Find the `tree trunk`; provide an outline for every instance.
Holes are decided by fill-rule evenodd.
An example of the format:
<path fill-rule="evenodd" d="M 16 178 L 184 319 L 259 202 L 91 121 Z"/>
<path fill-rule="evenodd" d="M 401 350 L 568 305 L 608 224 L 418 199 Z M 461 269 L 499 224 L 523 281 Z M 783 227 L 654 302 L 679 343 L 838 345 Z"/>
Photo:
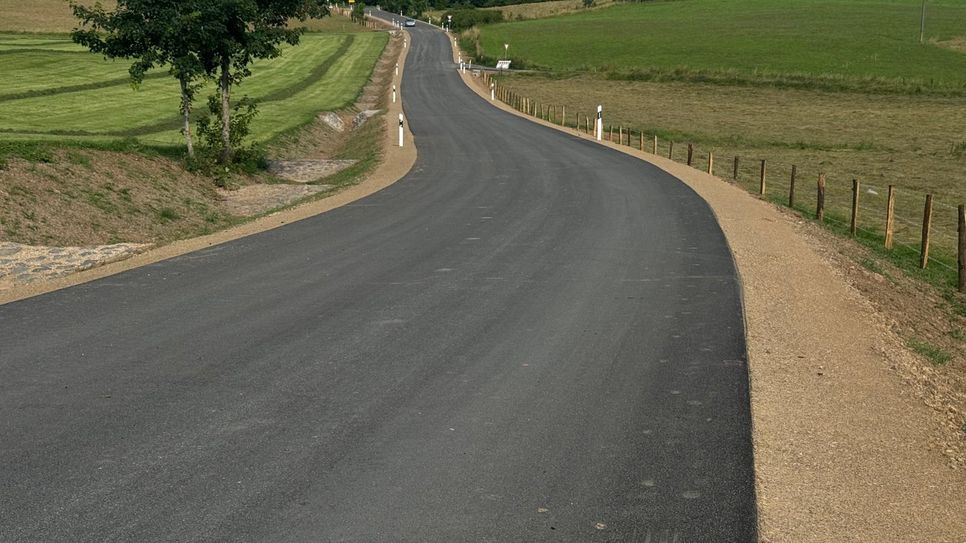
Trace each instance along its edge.
<path fill-rule="evenodd" d="M 222 141 L 223 147 L 220 159 L 220 164 L 227 164 L 230 162 L 232 153 L 230 135 L 230 92 L 231 88 L 230 65 L 230 58 L 222 59 L 220 87 L 222 114 Z"/>
<path fill-rule="evenodd" d="M 190 124 L 190 116 L 192 105 L 192 99 L 188 81 L 184 79 L 180 80 L 181 89 L 183 124 L 183 131 L 186 141 L 188 156 L 194 159 L 194 154 L 193 143 Z"/>

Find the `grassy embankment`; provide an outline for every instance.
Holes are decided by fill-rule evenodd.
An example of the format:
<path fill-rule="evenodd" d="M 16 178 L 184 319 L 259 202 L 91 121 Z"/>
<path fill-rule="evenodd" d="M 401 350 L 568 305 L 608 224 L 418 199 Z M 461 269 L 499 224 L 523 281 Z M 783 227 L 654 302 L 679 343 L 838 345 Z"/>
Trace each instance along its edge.
<path fill-rule="evenodd" d="M 65 33 L 76 24 L 62 1 L 46 0 L 25 8 L 25 3 L 0 0 L 0 72 L 18 75 L 0 80 L 0 240 L 37 244 L 84 244 L 123 241 L 163 241 L 206 233 L 242 220 L 221 210 L 211 179 L 185 171 L 175 159 L 183 153 L 178 121 L 178 86 L 162 69 L 151 75 L 137 91 L 130 88 L 125 61 L 107 61 L 73 44 Z M 388 40 L 385 33 L 367 32 L 340 16 L 309 23 L 314 32 L 304 35 L 301 47 L 287 48 L 280 58 L 255 63 L 252 76 L 235 89 L 236 98 L 246 94 L 259 101 L 260 113 L 253 123 L 252 140 L 271 146 L 283 140 L 291 151 L 303 132 L 312 130 L 317 112 L 346 109 L 359 96 Z M 341 148 L 330 148 L 336 158 L 362 159 L 352 173 L 373 166 L 373 150 L 351 137 Z M 198 114 L 204 107 L 204 96 L 215 90 L 211 84 L 199 93 Z M 247 180 L 274 182 L 271 177 L 259 176 Z M 336 184 L 346 183 L 343 173 Z"/>
<path fill-rule="evenodd" d="M 931 265 L 921 276 L 947 286 L 954 280 L 955 205 L 966 202 L 963 167 L 966 163 L 966 135 L 959 120 L 966 101 L 966 55 L 954 49 L 966 32 L 966 1 L 929 2 L 925 44 L 918 43 L 920 1 L 776 0 L 685 0 L 616 6 L 562 16 L 487 26 L 466 35 L 462 45 L 490 58 L 501 56 L 506 42 L 516 65 L 534 67 L 539 73 L 508 77 L 504 81 L 511 89 L 542 104 L 566 106 L 569 123 L 603 104 L 606 124 L 631 128 L 635 147 L 642 133 L 659 136 L 659 153 L 667 157 L 669 141 L 675 141 L 674 158 L 685 161 L 686 143 L 695 144 L 695 167 L 705 167 L 708 152 L 714 150 L 717 175 L 730 179 L 734 156 L 741 156 L 739 182 L 757 191 L 759 159 L 768 160 L 767 198 L 786 200 L 791 166 L 798 166 L 796 206 L 807 215 L 815 206 L 815 182 L 820 172 L 828 175 L 829 220 L 840 230 L 851 201 L 851 179 L 862 181 L 860 236 L 870 246 L 881 245 L 887 185 L 898 186 L 896 249 L 883 255 L 911 270 L 916 262 L 925 193 L 935 194 Z"/>

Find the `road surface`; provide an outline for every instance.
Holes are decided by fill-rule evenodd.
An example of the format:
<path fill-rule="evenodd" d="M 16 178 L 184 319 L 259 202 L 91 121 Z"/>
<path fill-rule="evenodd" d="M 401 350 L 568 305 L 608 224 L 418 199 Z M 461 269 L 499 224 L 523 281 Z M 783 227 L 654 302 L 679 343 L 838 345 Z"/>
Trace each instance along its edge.
<path fill-rule="evenodd" d="M 420 152 L 416 165 L 407 177 L 377 194 L 309 220 L 65 290 L 0 307 L 0 541 L 676 541 L 751 541 L 756 530 L 747 369 L 739 282 L 724 238 L 708 206 L 683 184 L 648 164 L 496 110 L 458 80 L 444 35 L 422 24 L 414 30 L 402 87 L 405 111 Z"/>

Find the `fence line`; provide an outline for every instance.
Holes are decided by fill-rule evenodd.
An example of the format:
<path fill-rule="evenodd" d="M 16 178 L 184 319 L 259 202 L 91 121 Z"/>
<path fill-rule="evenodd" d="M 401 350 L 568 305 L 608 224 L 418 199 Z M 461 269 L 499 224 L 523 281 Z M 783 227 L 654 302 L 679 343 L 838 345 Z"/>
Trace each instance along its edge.
<path fill-rule="evenodd" d="M 824 222 L 840 225 L 850 231 L 852 236 L 864 235 L 869 239 L 883 238 L 885 250 L 892 251 L 891 244 L 920 254 L 922 269 L 930 264 L 959 273 L 958 289 L 966 293 L 966 271 L 961 267 L 944 262 L 948 258 L 966 260 L 966 232 L 958 224 L 958 216 L 949 225 L 943 209 L 959 213 L 958 206 L 936 200 L 933 195 L 893 186 L 893 200 L 890 213 L 885 187 L 866 183 L 858 176 L 858 191 L 854 198 L 852 183 L 825 178 L 822 210 Z M 787 173 L 780 173 L 776 166 L 759 157 L 735 157 L 729 168 L 729 181 L 743 186 L 750 192 L 752 183 L 761 197 L 775 201 L 809 215 L 816 216 L 808 209 L 819 209 L 818 194 L 814 189 L 814 170 L 792 164 Z M 522 112 L 577 131 L 592 134 L 592 116 L 576 110 L 572 126 L 566 114 L 557 115 L 558 111 L 566 111 L 560 106 L 542 104 L 517 94 L 501 83 L 494 82 L 494 94 L 497 99 Z M 648 138 L 646 133 L 621 125 L 606 124 L 602 130 L 601 139 L 643 151 L 646 139 L 651 140 L 650 153 L 675 160 L 674 141 L 662 141 L 655 133 Z M 686 164 L 713 174 L 714 162 L 714 147 L 704 152 L 692 143 L 678 143 L 686 146 Z M 483 77 L 488 89 L 493 76 L 485 72 Z M 919 221 L 908 219 L 902 214 L 917 214 Z M 883 231 L 867 226 L 871 222 L 881 225 Z M 925 220 L 929 220 L 931 228 L 922 228 Z M 924 206 L 932 208 L 924 212 L 923 197 L 927 200 Z M 836 213 L 842 213 L 846 218 L 841 220 Z M 699 157 L 708 157 L 704 163 Z M 776 191 L 781 198 L 775 200 Z M 918 242 L 918 246 L 908 244 Z"/>

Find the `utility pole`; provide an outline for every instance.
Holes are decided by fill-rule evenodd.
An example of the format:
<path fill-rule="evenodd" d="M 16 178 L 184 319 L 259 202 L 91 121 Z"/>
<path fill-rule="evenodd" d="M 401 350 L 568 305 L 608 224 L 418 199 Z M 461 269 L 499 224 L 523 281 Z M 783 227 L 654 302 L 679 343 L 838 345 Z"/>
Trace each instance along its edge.
<path fill-rule="evenodd" d="M 919 44 L 923 43 L 924 37 L 924 30 L 926 10 L 926 0 L 922 0 L 921 9 L 920 33 L 919 36 Z"/>

